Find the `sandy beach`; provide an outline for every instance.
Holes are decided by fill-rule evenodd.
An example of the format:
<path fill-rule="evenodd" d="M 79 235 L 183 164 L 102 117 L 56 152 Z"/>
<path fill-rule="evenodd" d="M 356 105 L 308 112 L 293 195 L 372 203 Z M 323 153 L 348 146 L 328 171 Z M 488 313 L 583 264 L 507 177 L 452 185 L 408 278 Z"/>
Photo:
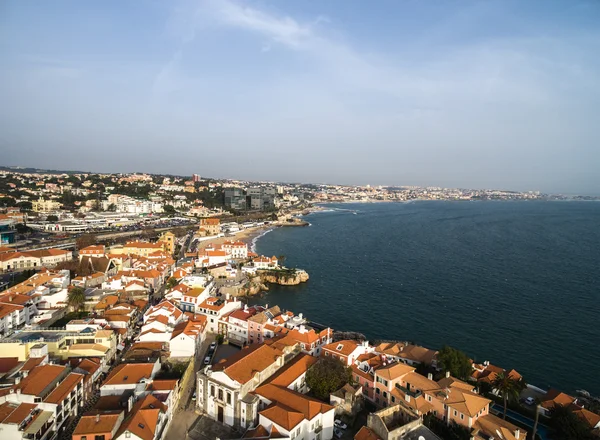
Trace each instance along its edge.
<path fill-rule="evenodd" d="M 228 241 L 241 241 L 248 244 L 250 251 L 253 247 L 253 240 L 258 237 L 277 226 L 275 225 L 263 225 L 242 230 L 235 233 L 234 235 L 228 236 L 210 238 L 199 242 L 198 249 L 203 249 L 210 245 L 218 245 Z"/>

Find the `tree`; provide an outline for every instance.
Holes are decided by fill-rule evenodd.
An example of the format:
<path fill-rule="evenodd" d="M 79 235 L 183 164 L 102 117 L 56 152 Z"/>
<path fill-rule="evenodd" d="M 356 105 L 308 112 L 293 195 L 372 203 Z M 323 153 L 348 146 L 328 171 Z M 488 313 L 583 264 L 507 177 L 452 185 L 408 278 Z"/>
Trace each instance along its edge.
<path fill-rule="evenodd" d="M 171 205 L 164 205 L 163 208 L 165 214 L 170 215 L 175 215 L 177 212 L 175 208 Z"/>
<path fill-rule="evenodd" d="M 451 375 L 462 380 L 467 380 L 471 375 L 473 369 L 471 360 L 469 358 L 464 352 L 448 346 L 444 346 L 438 353 L 438 363 L 443 370 L 450 371 Z"/>
<path fill-rule="evenodd" d="M 532 439 L 535 440 L 536 438 L 538 423 L 539 418 L 540 406 L 539 402 L 537 402 L 536 407 L 535 419 L 534 424 L 532 431 Z"/>
<path fill-rule="evenodd" d="M 46 218 L 47 221 L 50 222 L 57 222 L 59 220 L 57 215 L 48 215 Z"/>
<path fill-rule="evenodd" d="M 166 283 L 166 289 L 169 290 L 176 286 L 178 284 L 178 280 L 176 278 L 172 277 L 168 279 Z"/>
<path fill-rule="evenodd" d="M 312 392 L 317 398 L 328 401 L 330 393 L 339 389 L 347 383 L 351 381 L 352 373 L 350 368 L 345 365 L 338 359 L 330 357 L 326 357 L 320 359 L 306 374 L 306 382 Z"/>
<path fill-rule="evenodd" d="M 73 287 L 69 292 L 67 301 L 69 305 L 74 311 L 78 311 L 82 308 L 85 301 L 85 292 L 83 288 L 77 287 Z"/>
<path fill-rule="evenodd" d="M 503 400 L 504 406 L 503 419 L 506 419 L 507 407 L 508 401 L 518 401 L 520 393 L 526 386 L 523 380 L 514 378 L 504 372 L 500 372 L 492 382 L 492 386 L 497 392 Z"/>
<path fill-rule="evenodd" d="M 112 203 L 108 205 L 107 210 L 108 211 L 113 212 L 117 211 L 115 210 L 117 209 L 115 204 L 113 203 Z"/>
<path fill-rule="evenodd" d="M 553 438 L 559 438 L 562 440 L 585 440 L 592 439 L 591 431 L 588 426 L 568 407 L 556 404 L 550 411 L 550 426 L 555 432 Z"/>
<path fill-rule="evenodd" d="M 283 266 L 283 262 L 284 263 L 286 259 L 285 255 L 280 255 L 276 258 L 278 259 L 278 264 L 279 266 Z"/>
<path fill-rule="evenodd" d="M 97 241 L 95 235 L 91 234 L 82 234 L 76 241 L 76 245 L 78 250 L 82 249 L 89 246 L 95 245 Z"/>

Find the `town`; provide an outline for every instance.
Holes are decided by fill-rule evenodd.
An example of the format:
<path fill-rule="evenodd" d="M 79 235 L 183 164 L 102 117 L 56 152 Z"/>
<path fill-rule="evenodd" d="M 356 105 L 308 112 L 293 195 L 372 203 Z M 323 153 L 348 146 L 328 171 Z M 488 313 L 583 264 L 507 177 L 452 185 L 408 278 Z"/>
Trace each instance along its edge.
<path fill-rule="evenodd" d="M 2 289 L 0 293 L 0 427 L 2 439 L 208 439 L 270 438 L 308 440 L 445 439 L 450 438 L 519 440 L 561 438 L 561 426 L 577 426 L 583 438 L 600 433 L 599 401 L 585 395 L 572 396 L 555 389 L 544 390 L 528 383 L 516 369 L 504 369 L 486 361 L 478 364 L 456 348 L 445 347 L 435 350 L 404 341 L 369 341 L 359 335 L 313 321 L 300 310 L 283 310 L 275 304 L 258 305 L 251 297 L 270 283 L 295 284 L 309 279 L 304 270 L 285 267 L 285 256 L 257 255 L 250 242 L 266 228 L 303 225 L 298 215 L 314 207 L 314 202 L 482 198 L 537 199 L 543 194 L 508 192 L 320 186 L 259 183 L 138 174 L 129 175 L 6 173 L 0 174 L 0 214 Z"/>

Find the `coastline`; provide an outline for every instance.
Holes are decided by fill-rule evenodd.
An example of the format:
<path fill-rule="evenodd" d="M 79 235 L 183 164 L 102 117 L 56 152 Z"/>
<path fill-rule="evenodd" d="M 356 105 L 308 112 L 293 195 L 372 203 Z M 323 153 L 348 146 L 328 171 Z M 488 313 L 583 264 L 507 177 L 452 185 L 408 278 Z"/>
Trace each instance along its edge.
<path fill-rule="evenodd" d="M 522 368 L 535 368 L 534 364 L 528 364 L 526 352 L 522 352 L 521 362 L 515 364 L 515 360 L 507 361 L 505 357 L 499 356 L 493 357 L 486 354 L 485 357 L 489 357 L 490 361 L 499 363 L 501 365 L 507 365 L 513 367 L 519 370 Z M 546 375 L 541 381 L 539 377 L 532 378 L 532 383 L 537 383 L 543 385 L 541 388 L 553 387 L 560 386 L 560 376 L 554 375 L 550 376 Z M 308 209 L 298 213 L 299 216 L 305 216 L 314 212 L 322 211 L 329 212 L 328 205 L 340 203 L 366 203 L 364 202 L 324 202 L 317 205 L 320 209 L 314 211 Z M 481 352 L 479 351 L 475 351 L 471 348 L 464 348 L 464 345 L 458 343 L 458 341 L 449 339 L 446 343 L 459 349 L 467 351 L 476 358 L 480 358 Z M 368 334 L 371 333 L 367 328 L 363 328 L 359 326 L 340 326 L 340 331 L 357 332 Z M 562 387 L 566 391 L 574 391 L 578 388 L 586 388 L 586 383 L 588 387 L 591 386 L 585 382 L 585 383 L 577 384 L 572 383 Z M 270 304 L 274 298 L 266 298 L 262 295 L 255 297 L 254 302 L 263 302 L 268 301 Z M 412 200 L 410 201 L 380 201 L 380 203 L 410 203 L 417 200 Z M 563 201 L 561 200 L 542 200 L 542 202 Z M 506 201 L 511 202 L 526 201 L 524 200 L 506 200 Z M 505 200 L 480 200 L 483 201 L 493 201 L 500 202 Z M 384 338 L 383 334 L 374 337 L 380 339 Z M 286 235 L 284 242 L 290 240 L 289 236 Z M 260 237 L 256 237 L 254 243 L 256 246 L 256 243 Z M 433 347 L 438 346 L 435 342 L 434 344 L 428 344 Z M 425 199 L 419 199 L 423 201 L 430 201 Z M 423 346 L 429 346 L 425 342 Z M 431 200 L 434 201 L 445 201 L 443 200 Z M 336 325 L 335 323 L 331 322 L 331 325 Z M 301 308 L 300 304 L 296 307 Z M 448 202 L 452 200 L 444 200 Z M 280 237 L 277 241 L 281 241 Z M 291 308 L 295 306 L 287 306 Z M 310 211 L 307 214 L 306 211 Z M 304 312 L 308 314 L 308 311 Z"/>

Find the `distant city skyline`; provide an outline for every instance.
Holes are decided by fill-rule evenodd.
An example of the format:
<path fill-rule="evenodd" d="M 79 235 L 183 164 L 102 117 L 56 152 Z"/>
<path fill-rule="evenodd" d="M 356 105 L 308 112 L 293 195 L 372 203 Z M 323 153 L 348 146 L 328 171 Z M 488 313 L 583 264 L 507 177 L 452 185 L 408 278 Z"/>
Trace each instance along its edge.
<path fill-rule="evenodd" d="M 406 185 L 460 188 L 492 188 L 553 193 L 600 194 L 600 133 L 597 112 L 600 105 L 600 2 L 579 0 L 549 1 L 465 1 L 453 2 L 383 1 L 373 5 L 355 1 L 293 2 L 214 0 L 88 2 L 60 1 L 37 4 L 12 0 L 0 5 L 0 100 L 0 165 L 100 172 L 139 172 L 185 175 L 198 174 L 224 179 L 360 185 Z"/>

